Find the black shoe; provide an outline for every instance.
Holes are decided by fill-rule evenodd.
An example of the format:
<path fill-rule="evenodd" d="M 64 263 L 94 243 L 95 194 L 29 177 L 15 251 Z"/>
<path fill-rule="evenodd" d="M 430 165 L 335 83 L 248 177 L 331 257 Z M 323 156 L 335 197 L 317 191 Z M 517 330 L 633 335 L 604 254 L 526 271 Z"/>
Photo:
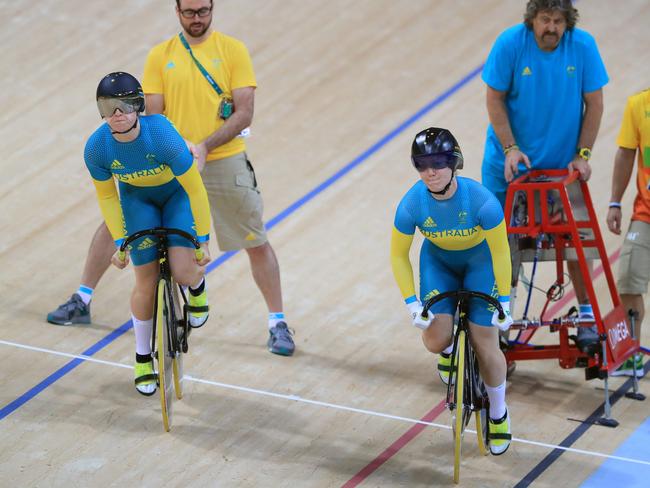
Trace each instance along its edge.
<path fill-rule="evenodd" d="M 579 327 L 577 336 L 576 341 L 577 347 L 584 353 L 591 355 L 595 354 L 598 350 L 599 344 L 599 336 L 597 330 L 597 326 L 595 325 L 590 327 Z"/>

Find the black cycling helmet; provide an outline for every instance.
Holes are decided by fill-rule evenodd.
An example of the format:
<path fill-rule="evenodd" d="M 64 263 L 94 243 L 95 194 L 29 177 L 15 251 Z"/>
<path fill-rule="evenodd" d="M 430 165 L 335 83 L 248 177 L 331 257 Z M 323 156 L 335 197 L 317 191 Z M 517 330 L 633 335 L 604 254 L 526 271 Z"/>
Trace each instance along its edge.
<path fill-rule="evenodd" d="M 430 127 L 420 132 L 416 135 L 412 144 L 411 155 L 411 159 L 414 166 L 420 172 L 430 168 L 437 169 L 448 167 L 454 171 L 463 167 L 463 156 L 457 141 L 450 131 L 442 128 Z"/>
<path fill-rule="evenodd" d="M 105 76 L 100 82 L 97 88 L 96 97 L 99 112 L 102 118 L 109 117 L 114 114 L 115 110 L 119 109 L 124 113 L 130 113 L 135 112 L 142 113 L 145 109 L 145 100 L 143 91 L 139 82 L 135 77 L 128 73 L 122 72 L 114 72 Z"/>

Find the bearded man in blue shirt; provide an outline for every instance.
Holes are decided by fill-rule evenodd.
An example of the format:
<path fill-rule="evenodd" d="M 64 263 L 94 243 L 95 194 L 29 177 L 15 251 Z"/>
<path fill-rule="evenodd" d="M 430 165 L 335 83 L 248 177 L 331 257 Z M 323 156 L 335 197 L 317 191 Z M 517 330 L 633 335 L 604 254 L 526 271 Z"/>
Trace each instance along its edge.
<path fill-rule="evenodd" d="M 581 180 L 588 180 L 591 174 L 589 162 L 598 131 L 603 111 L 603 87 L 609 79 L 594 38 L 586 31 L 576 28 L 578 13 L 570 0 L 528 0 L 523 24 L 507 28 L 496 40 L 485 64 L 482 77 L 487 86 L 486 100 L 490 123 L 488 129 L 482 168 L 482 182 L 504 205 L 508 183 L 530 169 L 566 169 L 579 172 Z M 578 263 L 569 261 L 567 265 L 580 307 L 580 318 L 594 318 Z M 577 344 L 584 352 L 591 352 L 599 342 L 595 326 L 579 328 Z"/>

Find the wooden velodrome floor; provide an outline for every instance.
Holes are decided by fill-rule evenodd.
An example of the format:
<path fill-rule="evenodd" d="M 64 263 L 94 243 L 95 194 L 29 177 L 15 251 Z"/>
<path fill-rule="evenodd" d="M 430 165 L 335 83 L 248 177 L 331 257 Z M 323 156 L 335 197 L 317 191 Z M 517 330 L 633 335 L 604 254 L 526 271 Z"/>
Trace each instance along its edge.
<path fill-rule="evenodd" d="M 408 321 L 387 260 L 394 205 L 417 177 L 408 160 L 413 133 L 429 125 L 448 126 L 460 141 L 466 160 L 463 174 L 478 179 L 487 118 L 480 68 L 497 33 L 521 20 L 525 2 L 510 0 L 469 1 L 377 0 L 319 2 L 314 0 L 216 1 L 214 27 L 246 41 L 252 55 L 259 84 L 250 153 L 263 189 L 270 238 L 280 259 L 288 320 L 296 332 L 297 354 L 289 359 L 267 353 L 265 309 L 241 252 L 220 264 L 208 277 L 212 314 L 207 326 L 192 336 L 190 356 L 186 360 L 186 397 L 176 404 L 172 432 L 162 432 L 159 399 L 139 396 L 132 386 L 133 331 L 106 338 L 128 320 L 132 272 L 111 269 L 99 285 L 92 305 L 93 325 L 61 328 L 47 324 L 43 317 L 76 288 L 89 240 L 101 217 L 82 158 L 83 143 L 99 122 L 94 101 L 96 82 L 109 71 L 125 70 L 140 76 L 148 48 L 178 31 L 173 3 L 154 0 L 98 2 L 44 0 L 36 3 L 0 1 L 3 49 L 0 58 L 0 125 L 4 179 L 0 186 L 0 345 L 2 355 L 0 401 L 0 486 L 344 486 L 418 486 L 451 484 L 452 449 L 448 412 L 438 414 L 445 390 L 435 375 L 435 364 Z M 648 403 L 619 400 L 612 411 L 621 424 L 616 430 L 591 425 L 567 451 L 540 468 L 540 462 L 581 425 L 567 418 L 585 419 L 602 404 L 602 382 L 584 382 L 582 370 L 561 370 L 555 361 L 520 363 L 509 385 L 508 398 L 516 440 L 506 456 L 481 458 L 468 434 L 461 475 L 463 486 L 581 485 L 649 415 Z M 604 223 L 616 137 L 626 97 L 647 86 L 650 6 L 646 0 L 626 0 L 625 5 L 604 0 L 578 2 L 580 24 L 595 36 L 612 79 L 605 89 L 605 112 L 593 160 L 594 174 L 590 184 L 609 253 L 615 252 L 623 240 L 607 232 Z M 618 462 L 622 473 L 648 469 L 648 451 L 633 458 L 646 463 Z M 418 431 L 412 422 L 428 414 L 438 425 Z M 542 265 L 540 286 L 549 286 L 553 270 Z M 599 297 L 607 293 L 602 276 L 594 280 Z M 93 360 L 75 361 L 63 354 L 91 354 Z M 632 188 L 624 199 L 624 218 L 629 218 Z M 650 395 L 648 380 L 642 380 L 641 390 Z M 625 380 L 613 379 L 611 389 L 619 388 Z"/>

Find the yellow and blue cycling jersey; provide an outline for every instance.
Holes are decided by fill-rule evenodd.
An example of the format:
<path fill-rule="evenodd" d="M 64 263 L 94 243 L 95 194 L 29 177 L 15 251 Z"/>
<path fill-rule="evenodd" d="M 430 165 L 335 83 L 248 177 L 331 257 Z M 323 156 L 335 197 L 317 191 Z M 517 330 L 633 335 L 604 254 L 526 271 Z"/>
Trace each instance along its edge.
<path fill-rule="evenodd" d="M 416 300 L 413 270 L 409 258 L 409 252 L 416 228 L 420 230 L 425 239 L 420 252 L 420 297 L 423 302 L 438 293 L 463 289 L 491 294 L 503 301 L 507 300 L 510 291 L 511 261 L 503 212 L 500 204 L 494 195 L 477 181 L 457 176 L 458 187 L 453 196 L 445 200 L 435 200 L 423 182 L 419 181 L 409 190 L 399 203 L 395 216 L 391 244 L 391 263 L 395 278 L 406 303 Z M 470 305 L 470 320 L 479 325 L 490 325 L 493 309 L 480 300 L 474 300 Z M 454 314 L 456 304 L 451 300 L 443 300 L 432 307 L 433 314 L 441 313 Z"/>
<path fill-rule="evenodd" d="M 196 236 L 200 242 L 207 241 L 209 236 L 210 216 L 207 194 L 196 165 L 184 141 L 169 120 L 161 115 L 139 116 L 140 132 L 135 140 L 128 142 L 119 142 L 112 136 L 109 126 L 105 123 L 92 134 L 86 144 L 84 155 L 86 165 L 92 177 L 103 216 L 114 240 L 119 246 L 125 237 L 143 229 L 161 226 L 178 228 Z M 156 259 L 155 238 L 146 237 L 134 242 L 131 247 L 131 257 L 135 265 L 145 264 Z M 191 246 L 189 242 L 178 236 L 169 236 L 169 246 Z M 119 186 L 119 196 L 115 183 L 116 179 Z"/>

